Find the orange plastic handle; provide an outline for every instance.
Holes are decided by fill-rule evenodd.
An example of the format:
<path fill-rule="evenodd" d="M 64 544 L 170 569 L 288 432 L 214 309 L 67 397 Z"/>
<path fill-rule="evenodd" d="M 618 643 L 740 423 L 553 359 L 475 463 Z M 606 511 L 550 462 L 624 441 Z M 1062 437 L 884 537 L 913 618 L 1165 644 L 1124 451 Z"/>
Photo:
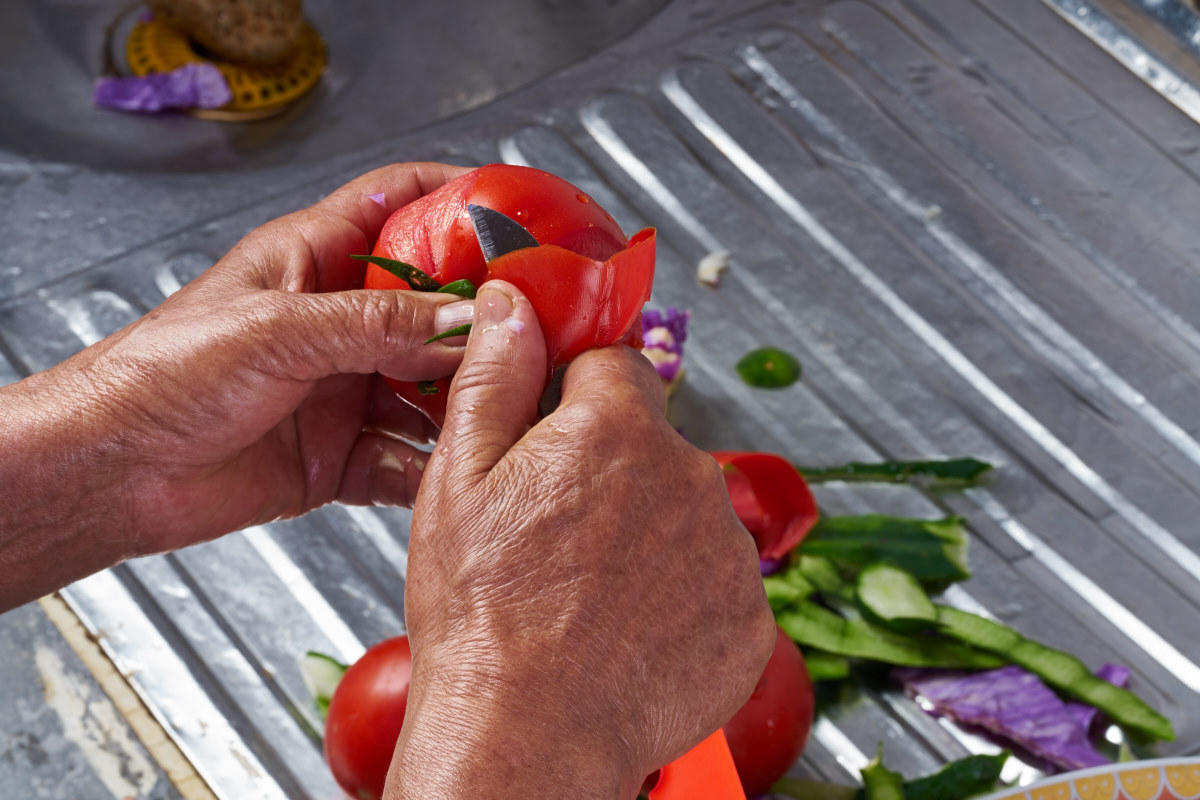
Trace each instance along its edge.
<path fill-rule="evenodd" d="M 679 758 L 663 767 L 657 784 L 649 793 L 650 800 L 746 800 L 723 730 L 719 729 L 698 745 Z"/>

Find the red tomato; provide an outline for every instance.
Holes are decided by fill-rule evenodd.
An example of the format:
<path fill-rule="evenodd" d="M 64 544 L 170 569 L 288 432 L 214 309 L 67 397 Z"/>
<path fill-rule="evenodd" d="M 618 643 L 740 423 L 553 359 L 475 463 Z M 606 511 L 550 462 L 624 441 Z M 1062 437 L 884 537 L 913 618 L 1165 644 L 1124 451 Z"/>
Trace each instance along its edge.
<path fill-rule="evenodd" d="M 372 254 L 410 263 L 443 284 L 466 278 L 477 286 L 494 277 L 510 281 L 527 295 L 536 312 L 544 334 L 551 368 L 565 364 L 584 350 L 622 342 L 640 347 L 640 310 L 649 297 L 654 271 L 655 231 L 645 230 L 628 241 L 612 217 L 578 188 L 556 176 L 533 168 L 494 164 L 467 173 L 395 212 L 386 222 Z M 492 208 L 521 223 L 541 246 L 515 251 L 486 264 L 467 210 L 469 203 Z M 423 395 L 410 386 L 392 382 L 398 393 L 441 426 L 444 418 L 445 390 Z M 373 264 L 367 268 L 365 287 L 381 289 L 407 289 L 408 283 Z"/>
<path fill-rule="evenodd" d="M 465 174 L 396 211 L 385 223 L 373 254 L 408 262 L 443 284 L 465 278 L 479 286 L 485 277 L 485 264 L 467 209 L 468 204 L 481 205 L 503 213 L 523 225 L 540 244 L 552 244 L 595 259 L 606 259 L 626 246 L 626 238 L 613 218 L 587 195 L 568 182 L 549 173 L 528 167 L 493 163 Z M 367 277 L 367 288 L 407 288 L 403 281 L 378 268 L 370 268 Z"/>
<path fill-rule="evenodd" d="M 802 655 L 797 647 L 782 629 L 777 629 L 777 637 L 773 653 L 750 699 L 723 728 L 727 742 L 747 797 L 752 798 L 767 792 L 772 784 L 784 775 L 800 756 L 808 740 L 814 717 L 814 698 L 812 682 Z"/>
<path fill-rule="evenodd" d="M 382 796 L 386 777 L 404 719 L 411 673 L 411 653 L 407 636 L 386 639 L 372 647 L 346 671 L 332 696 L 325 723 L 324 753 L 336 781 L 350 796 L 364 800 L 379 800 Z"/>
<path fill-rule="evenodd" d="M 766 453 L 714 452 L 713 456 L 722 467 L 733 507 L 741 522 L 754 537 L 761 559 L 778 559 L 786 555 L 799 544 L 818 519 L 818 511 L 815 500 L 804 479 L 790 462 L 776 455 Z"/>

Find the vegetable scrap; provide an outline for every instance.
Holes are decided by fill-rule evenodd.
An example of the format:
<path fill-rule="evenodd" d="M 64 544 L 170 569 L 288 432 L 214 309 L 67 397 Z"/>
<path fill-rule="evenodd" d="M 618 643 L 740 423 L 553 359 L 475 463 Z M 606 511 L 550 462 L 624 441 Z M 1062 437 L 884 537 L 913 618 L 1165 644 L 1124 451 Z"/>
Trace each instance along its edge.
<path fill-rule="evenodd" d="M 716 451 L 711 453 L 721 467 L 732 506 L 739 519 L 754 538 L 760 561 L 784 558 L 804 539 L 819 517 L 816 502 L 802 477 L 782 457 L 765 453 Z"/>
<path fill-rule="evenodd" d="M 909 695 L 917 699 L 928 712 L 996 734 L 1052 765 L 1068 770 L 1104 765 L 1109 761 L 1089 742 L 1089 727 L 1097 711 L 1092 706 L 1065 702 L 1033 673 L 1013 664 L 998 669 L 976 673 L 949 672 L 899 668 L 894 674 Z M 1096 674 L 1117 685 L 1128 681 L 1129 671 L 1123 667 L 1107 665 Z"/>
<path fill-rule="evenodd" d="M 916 779 L 904 780 L 899 774 L 884 767 L 880 755 L 861 771 L 864 787 L 860 788 L 821 781 L 791 778 L 782 779 L 772 786 L 771 797 L 804 800 L 876 800 L 898 797 L 908 800 L 962 800 L 996 790 L 1009 753 L 1002 752 L 992 755 L 971 755 L 949 763 L 936 772 Z"/>
<path fill-rule="evenodd" d="M 404 281 L 410 287 L 417 291 L 439 291 L 442 285 L 425 272 L 414 266 L 402 261 L 374 255 L 352 254 L 350 258 L 355 260 L 364 261 L 379 267 Z"/>
<path fill-rule="evenodd" d="M 174 70 L 137 77 L 103 77 L 97 80 L 93 94 L 93 102 L 97 107 L 128 111 L 151 113 L 167 110 L 206 109 L 218 108 L 232 101 L 232 93 L 221 71 L 211 64 L 189 63 Z"/>
<path fill-rule="evenodd" d="M 682 377 L 681 367 L 684 341 L 686 341 L 690 312 L 670 307 L 664 311 L 649 309 L 642 311 L 643 353 L 651 362 L 662 379 L 672 388 Z"/>
<path fill-rule="evenodd" d="M 429 344 L 449 338 L 468 335 L 472 328 L 472 323 L 466 323 L 435 335 L 431 336 L 425 340 L 424 344 Z"/>
<path fill-rule="evenodd" d="M 963 518 L 954 516 L 937 519 L 916 519 L 876 514 L 854 516 L 827 516 L 819 519 L 806 540 L 804 553 L 834 559 L 843 567 L 857 569 L 876 562 L 884 562 L 907 570 L 920 580 L 931 585 L 963 580 L 970 576 L 967 561 L 968 540 Z"/>
<path fill-rule="evenodd" d="M 934 602 L 930 596 L 970 577 L 967 560 L 968 536 L 963 518 L 919 519 L 873 514 L 851 516 L 819 516 L 795 545 L 759 555 L 764 589 L 778 625 L 802 648 L 815 682 L 851 678 L 856 662 L 878 662 L 909 668 L 895 671 L 929 711 L 993 733 L 1043 761 L 1051 769 L 1073 769 L 1104 764 L 1108 760 L 1093 743 L 1093 721 L 1100 712 L 1125 731 L 1152 740 L 1172 740 L 1173 723 L 1127 689 L 1129 669 L 1107 664 L 1093 675 L 1077 657 L 1029 639 L 991 619 Z M 973 458 L 942 461 L 852 464 L 839 467 L 797 468 L 798 473 L 885 481 L 936 479 L 963 487 L 988 471 L 991 465 Z M 748 528 L 759 523 L 768 492 L 760 481 L 747 503 L 745 491 L 726 480 L 735 511 Z M 863 777 L 870 777 L 868 797 L 895 797 L 895 777 L 878 765 Z M 793 494 L 775 483 L 771 494 Z M 807 797 L 840 796 L 815 790 Z M 903 797 L 912 799 L 906 783 Z"/>
<path fill-rule="evenodd" d="M 744 382 L 756 388 L 773 389 L 787 388 L 800 379 L 802 370 L 799 361 L 791 354 L 781 349 L 773 347 L 764 347 L 752 351 L 743 356 L 736 366 L 736 370 Z"/>
<path fill-rule="evenodd" d="M 700 284 L 712 288 L 716 288 L 720 282 L 721 275 L 728 267 L 730 252 L 726 250 L 718 250 L 705 255 L 699 262 L 697 268 L 697 279 Z"/>
<path fill-rule="evenodd" d="M 935 485 L 958 488 L 972 486 L 992 469 L 992 464 L 968 457 L 937 460 L 867 462 L 853 462 L 833 467 L 814 467 L 797 465 L 797 469 L 810 482 L 842 481 L 847 482 L 903 482 L 915 479 L 926 479 Z"/>

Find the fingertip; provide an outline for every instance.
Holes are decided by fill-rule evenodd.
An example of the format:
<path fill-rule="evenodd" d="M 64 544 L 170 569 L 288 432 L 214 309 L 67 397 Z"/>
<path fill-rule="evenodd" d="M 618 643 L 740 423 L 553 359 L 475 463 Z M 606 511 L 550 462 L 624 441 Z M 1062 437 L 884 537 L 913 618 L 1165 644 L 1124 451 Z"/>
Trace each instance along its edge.
<path fill-rule="evenodd" d="M 448 468 L 476 474 L 490 470 L 521 437 L 537 417 L 538 401 L 547 378 L 545 343 L 537 317 L 527 298 L 514 285 L 501 281 L 490 281 L 479 288 L 475 301 L 475 317 L 459 369 L 451 385 L 445 421 L 438 447 L 456 454 L 447 459 Z"/>

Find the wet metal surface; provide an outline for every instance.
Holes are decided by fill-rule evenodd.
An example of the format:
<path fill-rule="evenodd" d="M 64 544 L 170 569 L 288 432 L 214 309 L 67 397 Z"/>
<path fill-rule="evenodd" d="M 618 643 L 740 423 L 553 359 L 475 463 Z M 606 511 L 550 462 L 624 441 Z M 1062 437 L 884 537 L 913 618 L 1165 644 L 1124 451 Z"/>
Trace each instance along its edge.
<path fill-rule="evenodd" d="M 765 449 L 807 462 L 972 455 L 998 465 L 990 483 L 963 493 L 929 493 L 906 487 L 825 486 L 817 498 L 829 513 L 961 514 L 971 524 L 973 578 L 946 598 L 1076 653 L 1093 667 L 1116 660 L 1134 669 L 1134 688 L 1174 721 L 1179 738 L 1160 753 L 1200 753 L 1200 339 L 1199 128 L 1177 93 L 1112 56 L 1086 28 L 1063 20 L 1068 0 L 842 2 L 675 3 L 618 44 L 493 106 L 291 169 L 283 165 L 208 174 L 107 172 L 8 153 L 0 161 L 0 228 L 7 245 L 0 267 L 0 369 L 16 376 L 49 366 L 151 308 L 263 221 L 311 202 L 357 173 L 390 160 L 506 161 L 543 167 L 579 184 L 630 230 L 652 223 L 660 232 L 655 304 L 692 310 L 686 379 L 671 412 L 686 436 L 707 449 Z M 329 507 L 302 519 L 247 531 L 172 555 L 145 559 L 78 583 L 65 594 L 220 797 L 336 797 L 317 745 L 321 725 L 298 676 L 297 657 L 310 648 L 352 658 L 370 643 L 402 630 L 408 513 L 400 510 Z M 823 718 L 796 773 L 849 780 L 881 741 L 890 767 L 912 775 L 989 744 L 938 723 L 890 689 L 867 689 Z M 1139 6 L 1094 2 L 1086 7 L 1195 91 L 1182 39 Z M 802 383 L 775 393 L 747 388 L 732 369 L 740 354 L 765 343 L 789 349 L 805 364 Z M 717 249 L 732 254 L 719 290 L 697 285 L 695 264 Z"/>

